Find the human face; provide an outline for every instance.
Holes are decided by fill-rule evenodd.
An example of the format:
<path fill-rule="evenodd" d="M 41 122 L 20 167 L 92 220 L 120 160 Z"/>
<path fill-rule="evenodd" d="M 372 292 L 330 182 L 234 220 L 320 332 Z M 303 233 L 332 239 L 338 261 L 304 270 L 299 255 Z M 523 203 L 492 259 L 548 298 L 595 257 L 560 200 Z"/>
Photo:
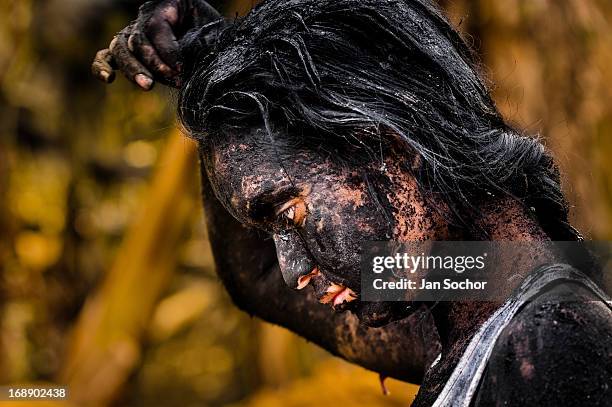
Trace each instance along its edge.
<path fill-rule="evenodd" d="M 352 310 L 367 325 L 381 325 L 396 317 L 397 310 L 405 305 L 386 303 L 367 303 L 359 301 L 361 244 L 368 241 L 394 240 L 409 241 L 438 240 L 446 237 L 447 229 L 438 212 L 431 209 L 421 194 L 408 165 L 403 165 L 391 148 L 381 167 L 381 161 L 371 165 L 353 166 L 346 164 L 320 147 L 286 142 L 282 134 L 268 135 L 260 129 L 254 129 L 246 134 L 228 133 L 209 142 L 204 148 L 204 162 L 209 177 L 217 196 L 229 211 L 243 224 L 264 230 L 272 236 L 276 247 L 279 264 L 284 280 L 289 287 L 299 290 L 312 285 L 319 301 L 330 305 L 336 311 Z M 402 162 L 407 163 L 415 161 L 414 157 L 403 157 Z"/>

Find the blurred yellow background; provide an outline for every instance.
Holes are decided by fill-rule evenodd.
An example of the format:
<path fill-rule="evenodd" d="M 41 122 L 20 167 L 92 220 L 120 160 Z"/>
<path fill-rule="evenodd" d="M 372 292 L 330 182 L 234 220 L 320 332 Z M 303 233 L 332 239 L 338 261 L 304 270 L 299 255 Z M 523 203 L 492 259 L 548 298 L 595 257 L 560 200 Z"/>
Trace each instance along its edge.
<path fill-rule="evenodd" d="M 0 0 L 0 292 L 0 384 L 33 383 L 65 383 L 70 386 L 71 401 L 61 405 L 182 406 L 408 406 L 418 387 L 388 380 L 391 395 L 383 397 L 377 375 L 339 360 L 281 328 L 250 318 L 234 308 L 215 276 L 199 200 L 197 168 L 193 144 L 175 129 L 172 94 L 160 87 L 143 94 L 121 77 L 110 87 L 94 80 L 88 71 L 92 57 L 137 13 L 138 0 Z M 588 238 L 612 240 L 612 213 L 612 4 L 606 0 L 471 0 L 439 1 L 479 53 L 497 101 L 507 118 L 531 134 L 539 133 L 554 153 L 561 168 L 568 197 L 574 206 L 571 219 Z M 253 1 L 212 2 L 228 16 L 248 12 Z"/>

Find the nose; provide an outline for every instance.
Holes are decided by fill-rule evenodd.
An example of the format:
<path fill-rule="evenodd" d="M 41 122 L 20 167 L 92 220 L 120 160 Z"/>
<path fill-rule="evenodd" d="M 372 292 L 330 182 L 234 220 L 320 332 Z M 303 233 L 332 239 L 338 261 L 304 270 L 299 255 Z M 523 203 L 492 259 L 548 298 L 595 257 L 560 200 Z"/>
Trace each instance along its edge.
<path fill-rule="evenodd" d="M 274 234 L 273 239 L 275 243 L 279 265 L 284 281 L 291 289 L 298 289 L 298 281 L 300 277 L 308 274 L 315 268 L 316 264 L 305 247 L 302 240 L 296 231 L 289 231 L 281 233 Z"/>

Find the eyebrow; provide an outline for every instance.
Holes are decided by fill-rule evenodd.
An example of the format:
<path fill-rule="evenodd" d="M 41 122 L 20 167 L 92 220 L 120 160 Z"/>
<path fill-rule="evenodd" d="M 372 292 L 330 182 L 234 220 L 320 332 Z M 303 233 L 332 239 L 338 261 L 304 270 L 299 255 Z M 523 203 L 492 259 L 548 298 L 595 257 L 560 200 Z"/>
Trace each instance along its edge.
<path fill-rule="evenodd" d="M 279 188 L 274 186 L 265 187 L 254 196 L 247 200 L 247 213 L 250 218 L 254 220 L 259 220 L 267 218 L 274 214 L 277 206 L 299 195 L 300 191 L 297 187 L 291 185 Z"/>

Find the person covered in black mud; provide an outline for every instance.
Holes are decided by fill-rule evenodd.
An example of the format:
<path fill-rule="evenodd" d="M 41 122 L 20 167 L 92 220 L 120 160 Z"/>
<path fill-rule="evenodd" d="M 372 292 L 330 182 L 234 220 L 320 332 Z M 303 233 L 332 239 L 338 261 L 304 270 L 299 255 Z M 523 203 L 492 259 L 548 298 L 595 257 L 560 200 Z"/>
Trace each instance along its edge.
<path fill-rule="evenodd" d="M 568 206 L 561 191 L 558 170 L 540 141 L 524 136 L 504 122 L 477 71 L 472 52 L 440 11 L 427 0 L 269 0 L 257 6 L 245 18 L 225 20 L 207 3 L 195 0 L 164 0 L 144 3 L 136 20 L 117 35 L 95 58 L 92 71 L 103 81 L 112 82 L 115 68 L 146 91 L 156 82 L 178 88 L 178 116 L 186 132 L 199 143 L 204 202 L 218 274 L 239 308 L 288 328 L 344 358 L 388 376 L 422 383 L 414 406 L 541 405 L 545 406 L 612 405 L 612 310 L 606 294 L 595 284 L 601 276 L 590 270 L 576 271 L 564 257 L 538 242 L 581 240 L 568 221 Z M 359 249 L 363 241 L 415 241 L 474 240 L 534 242 L 531 251 L 495 270 L 492 280 L 508 282 L 505 302 L 368 302 L 360 300 Z"/>

